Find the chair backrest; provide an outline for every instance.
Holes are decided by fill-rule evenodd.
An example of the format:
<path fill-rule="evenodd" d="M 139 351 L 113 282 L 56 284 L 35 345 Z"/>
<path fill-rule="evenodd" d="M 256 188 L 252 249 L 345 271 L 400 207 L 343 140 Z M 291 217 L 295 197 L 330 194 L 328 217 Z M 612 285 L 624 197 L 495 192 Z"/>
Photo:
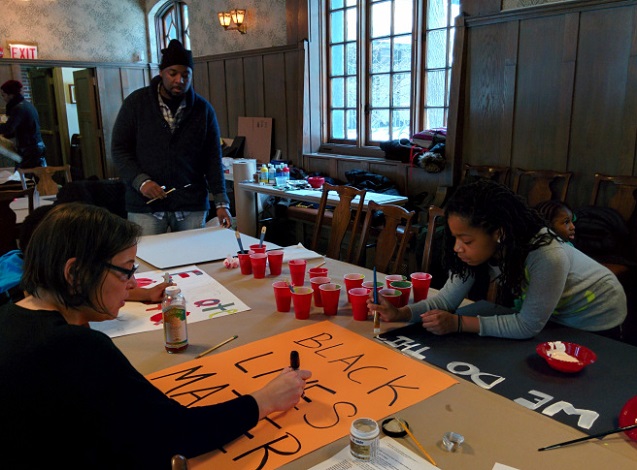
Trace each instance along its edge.
<path fill-rule="evenodd" d="M 28 213 L 31 214 L 34 209 L 34 186 L 30 186 L 26 189 L 21 189 L 19 187 L 10 189 L 0 188 L 0 255 L 18 248 L 17 244 L 17 240 L 19 236 L 19 226 L 17 222 L 17 216 L 10 206 L 11 202 L 17 198 L 28 197 Z"/>
<path fill-rule="evenodd" d="M 603 193 L 608 197 L 606 206 L 616 210 L 627 223 L 635 211 L 637 204 L 637 177 L 633 176 L 613 176 L 596 173 L 590 203 L 590 205 L 596 206 L 602 203 L 600 196 Z M 605 192 L 603 187 L 614 187 L 614 194 L 611 196 Z"/>
<path fill-rule="evenodd" d="M 463 174 L 461 180 L 461 184 L 473 180 L 481 178 L 494 180 L 502 184 L 506 184 L 510 169 L 509 167 L 505 166 L 479 165 L 463 164 Z"/>
<path fill-rule="evenodd" d="M 444 209 L 434 205 L 431 205 L 428 210 L 428 223 L 422 260 L 421 271 L 424 272 L 430 272 L 431 262 L 431 258 L 433 250 L 433 243 L 435 239 L 436 230 L 444 220 Z"/>
<path fill-rule="evenodd" d="M 568 171 L 563 172 L 548 170 L 525 170 L 520 168 L 516 168 L 512 170 L 513 176 L 513 180 L 511 188 L 515 193 L 522 195 L 526 195 L 527 202 L 530 207 L 534 207 L 541 202 L 549 200 L 554 200 L 565 201 L 570 181 L 573 173 Z"/>
<path fill-rule="evenodd" d="M 22 182 L 23 189 L 27 187 L 25 175 L 32 174 L 38 178 L 37 186 L 38 193 L 42 196 L 49 196 L 56 195 L 58 191 L 58 184 L 53 180 L 53 176 L 57 173 L 63 173 L 65 182 L 67 183 L 72 181 L 70 165 L 66 164 L 61 166 L 55 166 L 39 167 L 24 169 L 18 169 Z"/>
<path fill-rule="evenodd" d="M 341 259 L 342 245 L 349 227 L 351 226 L 350 242 L 347 249 L 345 261 L 349 262 L 351 259 L 354 243 L 360 222 L 366 190 L 347 185 L 332 185 L 324 182 L 322 196 L 320 202 L 316 218 L 311 249 L 316 250 L 317 249 L 320 233 L 325 221 L 325 214 L 328 203 L 328 192 L 335 191 L 339 196 L 339 201 L 332 211 L 332 216 L 329 240 L 326 252 L 326 256 L 333 259 Z M 358 206 L 354 209 L 351 202 L 358 196 L 360 198 L 357 202 Z"/>
<path fill-rule="evenodd" d="M 384 224 L 376 238 L 374 265 L 378 271 L 386 273 L 394 273 L 398 272 L 404 256 L 405 251 L 412 233 L 411 226 L 415 212 L 407 210 L 401 206 L 390 204 L 379 204 L 371 200 L 368 204 L 365 219 L 362 227 L 360 241 L 357 248 L 354 262 L 357 264 L 361 262 L 363 254 L 368 242 L 371 230 L 375 228 L 371 225 L 375 211 L 383 212 Z"/>

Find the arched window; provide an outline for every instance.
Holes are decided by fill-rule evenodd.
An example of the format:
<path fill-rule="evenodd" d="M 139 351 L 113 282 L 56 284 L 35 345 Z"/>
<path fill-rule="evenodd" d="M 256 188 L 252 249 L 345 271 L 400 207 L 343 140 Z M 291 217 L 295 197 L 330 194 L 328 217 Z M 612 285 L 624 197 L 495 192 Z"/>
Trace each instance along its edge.
<path fill-rule="evenodd" d="M 167 47 L 170 40 L 175 39 L 180 40 L 186 49 L 191 49 L 188 13 L 188 6 L 184 1 L 178 0 L 169 0 L 159 9 L 155 17 L 156 28 L 158 48 L 158 52 Z"/>

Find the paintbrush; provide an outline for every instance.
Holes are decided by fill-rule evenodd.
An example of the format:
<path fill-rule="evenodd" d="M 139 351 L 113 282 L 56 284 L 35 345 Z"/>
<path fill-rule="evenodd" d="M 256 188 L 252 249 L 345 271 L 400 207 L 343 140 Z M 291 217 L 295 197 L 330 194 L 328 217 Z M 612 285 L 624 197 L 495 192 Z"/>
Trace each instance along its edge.
<path fill-rule="evenodd" d="M 596 438 L 603 437 L 607 435 L 621 432 L 626 431 L 637 428 L 637 424 L 630 425 L 603 432 L 564 442 L 537 449 L 538 451 L 542 451 L 554 449 Z"/>
<path fill-rule="evenodd" d="M 262 247 L 263 245 L 265 235 L 266 231 L 266 226 L 263 226 L 261 230 L 261 233 L 259 243 L 259 247 Z"/>
<path fill-rule="evenodd" d="M 377 274 L 376 268 L 374 265 L 373 270 L 373 300 L 374 304 L 378 304 Z M 380 319 L 378 311 L 374 310 L 373 314 L 374 328 L 374 335 L 380 334 Z"/>
<path fill-rule="evenodd" d="M 236 230 L 235 233 L 239 248 L 241 253 L 244 253 L 244 250 L 240 236 L 240 234 L 238 230 Z"/>

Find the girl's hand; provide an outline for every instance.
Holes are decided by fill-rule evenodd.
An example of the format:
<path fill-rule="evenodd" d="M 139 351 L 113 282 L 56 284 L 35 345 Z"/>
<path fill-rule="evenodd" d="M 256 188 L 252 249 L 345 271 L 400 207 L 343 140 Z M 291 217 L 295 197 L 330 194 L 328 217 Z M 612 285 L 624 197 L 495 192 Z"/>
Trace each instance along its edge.
<path fill-rule="evenodd" d="M 441 335 L 458 332 L 458 316 L 447 311 L 435 309 L 426 312 L 420 315 L 422 320 L 422 324 L 425 329 L 431 333 L 438 335 Z"/>
<path fill-rule="evenodd" d="M 392 322 L 409 321 L 411 318 L 411 313 L 407 307 L 396 308 L 385 299 L 379 295 L 378 298 L 381 304 L 375 304 L 371 297 L 367 300 L 367 304 L 369 312 L 377 311 L 382 321 L 387 322 Z"/>

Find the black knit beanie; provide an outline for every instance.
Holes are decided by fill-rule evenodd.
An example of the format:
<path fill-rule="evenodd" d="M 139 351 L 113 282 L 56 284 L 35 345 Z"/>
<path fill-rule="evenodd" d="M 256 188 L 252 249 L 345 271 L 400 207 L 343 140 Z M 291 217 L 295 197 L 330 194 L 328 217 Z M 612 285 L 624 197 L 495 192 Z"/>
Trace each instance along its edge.
<path fill-rule="evenodd" d="M 162 70 L 173 65 L 182 65 L 193 69 L 193 63 L 192 52 L 185 49 L 179 40 L 172 39 L 167 48 L 162 50 L 162 59 L 159 68 Z"/>
<path fill-rule="evenodd" d="M 18 81 L 14 80 L 9 80 L 0 86 L 0 89 L 4 92 L 9 95 L 15 95 L 20 93 L 23 87 L 22 83 Z"/>

